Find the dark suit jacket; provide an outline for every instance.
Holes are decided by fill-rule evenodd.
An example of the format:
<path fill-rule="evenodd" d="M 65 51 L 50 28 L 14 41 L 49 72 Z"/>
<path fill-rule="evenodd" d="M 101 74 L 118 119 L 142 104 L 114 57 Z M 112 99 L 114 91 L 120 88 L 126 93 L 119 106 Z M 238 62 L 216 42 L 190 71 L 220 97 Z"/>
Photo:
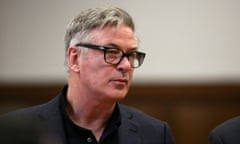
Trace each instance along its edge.
<path fill-rule="evenodd" d="M 175 144 L 168 124 L 146 115 L 141 112 L 134 110 L 120 104 L 119 105 L 122 120 L 122 124 L 119 128 L 119 144 Z M 54 138 L 58 138 L 53 140 L 52 140 L 51 144 L 55 142 L 59 144 L 67 144 L 66 140 L 66 136 L 65 136 L 63 123 L 61 115 L 59 108 L 59 96 L 58 96 L 47 103 L 33 107 L 24 109 L 9 113 L 1 118 L 0 119 L 1 120 L 11 117 L 14 121 L 18 121 L 27 119 L 26 123 L 22 124 L 24 128 L 24 126 L 31 127 L 40 123 L 41 123 L 43 127 L 51 129 L 52 134 L 54 134 Z"/>
<path fill-rule="evenodd" d="M 232 119 L 228 120 L 225 122 L 221 124 L 211 131 L 210 136 L 209 144 L 240 144 L 240 116 Z"/>

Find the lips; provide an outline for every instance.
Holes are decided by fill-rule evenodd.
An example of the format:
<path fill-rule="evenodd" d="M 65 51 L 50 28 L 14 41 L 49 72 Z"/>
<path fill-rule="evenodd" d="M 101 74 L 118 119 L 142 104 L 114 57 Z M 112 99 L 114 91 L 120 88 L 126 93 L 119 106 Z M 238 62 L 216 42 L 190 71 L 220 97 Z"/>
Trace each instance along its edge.
<path fill-rule="evenodd" d="M 128 83 L 128 80 L 126 79 L 113 79 L 112 82 L 116 83 L 114 84 L 123 85 L 124 83 L 124 85 Z"/>

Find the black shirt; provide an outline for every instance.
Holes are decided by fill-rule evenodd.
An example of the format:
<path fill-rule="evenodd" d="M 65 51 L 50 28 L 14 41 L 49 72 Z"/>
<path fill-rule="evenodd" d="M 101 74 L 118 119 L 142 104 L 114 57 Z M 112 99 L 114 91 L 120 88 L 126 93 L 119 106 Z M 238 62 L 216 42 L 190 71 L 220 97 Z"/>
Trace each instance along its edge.
<path fill-rule="evenodd" d="M 86 129 L 82 127 L 80 127 L 73 123 L 71 119 L 68 116 L 66 112 L 65 108 L 67 104 L 66 94 L 67 92 L 67 85 L 63 90 L 63 91 L 60 98 L 60 109 L 62 116 L 64 124 L 66 138 L 68 144 L 118 144 L 118 128 L 121 124 L 121 117 L 118 105 L 117 104 L 112 115 L 107 123 L 107 124 L 99 141 L 97 143 L 97 141 L 91 130 Z"/>

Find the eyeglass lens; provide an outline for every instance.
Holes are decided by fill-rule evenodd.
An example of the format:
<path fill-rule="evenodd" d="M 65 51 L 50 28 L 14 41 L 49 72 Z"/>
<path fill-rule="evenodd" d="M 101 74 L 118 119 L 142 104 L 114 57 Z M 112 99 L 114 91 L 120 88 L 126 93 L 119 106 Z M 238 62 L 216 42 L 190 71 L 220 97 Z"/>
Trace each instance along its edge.
<path fill-rule="evenodd" d="M 130 63 L 133 68 L 139 67 L 142 63 L 145 55 L 141 53 L 135 52 L 133 52 L 126 54 L 120 50 L 116 49 L 106 49 L 105 52 L 105 60 L 107 63 L 114 64 L 119 64 L 125 55 L 127 57 Z"/>

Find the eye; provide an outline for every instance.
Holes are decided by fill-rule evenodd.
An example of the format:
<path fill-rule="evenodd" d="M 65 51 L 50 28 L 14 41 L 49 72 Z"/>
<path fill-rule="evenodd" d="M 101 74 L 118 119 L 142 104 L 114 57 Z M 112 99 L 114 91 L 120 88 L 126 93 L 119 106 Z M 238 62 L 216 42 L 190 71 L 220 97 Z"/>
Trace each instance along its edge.
<path fill-rule="evenodd" d="M 105 57 L 106 61 L 110 63 L 114 63 L 114 64 L 118 62 L 119 60 L 120 58 L 121 60 L 122 52 L 120 50 L 116 49 L 107 49 L 105 52 Z"/>
<path fill-rule="evenodd" d="M 137 58 L 138 56 L 138 52 L 134 51 L 129 53 L 128 52 L 129 57 L 133 58 Z"/>
<path fill-rule="evenodd" d="M 109 54 L 117 55 L 121 54 L 121 51 L 117 49 L 108 49 L 107 52 Z"/>

